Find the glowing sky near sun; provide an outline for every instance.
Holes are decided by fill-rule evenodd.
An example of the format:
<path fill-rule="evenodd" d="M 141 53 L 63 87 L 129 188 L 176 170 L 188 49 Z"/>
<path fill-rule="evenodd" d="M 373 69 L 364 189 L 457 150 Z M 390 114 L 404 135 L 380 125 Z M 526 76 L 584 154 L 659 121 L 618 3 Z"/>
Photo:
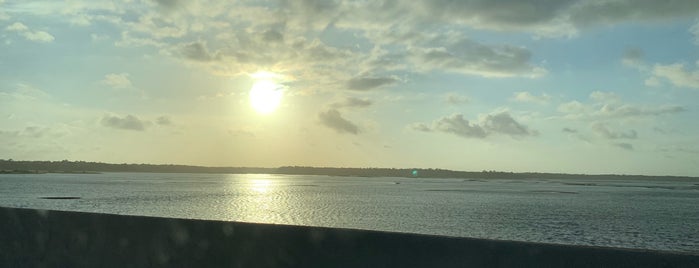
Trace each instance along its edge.
<path fill-rule="evenodd" d="M 477 170 L 699 175 L 699 123 L 699 1 L 685 0 L 668 2 L 644 0 L 560 1 L 386 1 L 166 1 L 162 0 L 66 1 L 0 1 L 0 158 L 35 160 L 79 160 L 113 162 L 173 163 L 215 166 L 279 166 L 283 165 L 413 167 Z"/>

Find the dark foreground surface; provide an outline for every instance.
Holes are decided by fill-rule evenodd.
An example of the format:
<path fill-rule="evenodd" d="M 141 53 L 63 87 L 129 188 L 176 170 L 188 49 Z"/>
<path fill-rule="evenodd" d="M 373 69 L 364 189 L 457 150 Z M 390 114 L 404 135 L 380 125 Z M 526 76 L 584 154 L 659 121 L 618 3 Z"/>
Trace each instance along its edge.
<path fill-rule="evenodd" d="M 282 267 L 699 267 L 699 256 L 660 252 L 487 240 L 326 228 L 178 219 L 22 209 L 0 208 L 0 267 L 150 267 L 154 266 L 173 267 Z"/>

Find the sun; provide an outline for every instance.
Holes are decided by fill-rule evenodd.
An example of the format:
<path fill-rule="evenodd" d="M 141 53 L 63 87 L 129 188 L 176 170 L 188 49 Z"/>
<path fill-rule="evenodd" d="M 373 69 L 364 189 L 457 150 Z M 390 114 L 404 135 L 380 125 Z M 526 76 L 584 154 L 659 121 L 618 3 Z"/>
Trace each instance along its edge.
<path fill-rule="evenodd" d="M 269 114 L 275 111 L 280 105 L 283 93 L 282 86 L 272 81 L 268 80 L 257 80 L 253 85 L 249 93 L 249 98 L 251 107 L 257 112 L 261 114 Z"/>

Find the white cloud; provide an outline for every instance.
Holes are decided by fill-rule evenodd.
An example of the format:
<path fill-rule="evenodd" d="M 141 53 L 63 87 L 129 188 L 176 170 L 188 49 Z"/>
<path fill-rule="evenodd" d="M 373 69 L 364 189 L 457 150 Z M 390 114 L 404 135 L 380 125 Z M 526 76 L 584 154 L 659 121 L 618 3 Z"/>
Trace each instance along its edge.
<path fill-rule="evenodd" d="M 666 81 L 673 85 L 673 86 L 687 88 L 699 89 L 699 69 L 692 70 L 688 70 L 684 63 L 675 63 L 667 65 L 658 64 L 654 65 L 652 71 L 652 75 L 646 82 L 647 85 L 652 86 L 657 86 L 661 84 L 661 81 Z"/>
<path fill-rule="evenodd" d="M 47 32 L 43 31 L 34 31 L 32 32 L 27 32 L 23 33 L 23 35 L 26 39 L 31 41 L 43 43 L 47 43 L 51 42 L 56 38 Z"/>
<path fill-rule="evenodd" d="M 8 98 L 11 100 L 33 100 L 46 99 L 50 97 L 48 93 L 33 86 L 24 83 L 20 83 L 12 90 L 5 91 L 0 89 L 0 101 L 4 98 Z"/>
<path fill-rule="evenodd" d="M 563 103 L 558 106 L 558 111 L 563 113 L 570 114 L 576 114 L 580 113 L 585 112 L 587 108 L 586 105 L 585 105 L 578 101 L 571 101 L 569 102 Z"/>
<path fill-rule="evenodd" d="M 87 26 L 91 25 L 91 21 L 90 17 L 84 14 L 79 14 L 74 16 L 69 20 L 70 24 L 78 26 Z"/>
<path fill-rule="evenodd" d="M 689 30 L 692 35 L 694 36 L 694 40 L 693 40 L 695 45 L 699 45 L 699 21 L 697 21 Z"/>
<path fill-rule="evenodd" d="M 110 37 L 108 35 L 104 34 L 96 34 L 94 33 L 90 35 L 91 39 L 95 42 L 109 39 Z"/>
<path fill-rule="evenodd" d="M 514 101 L 518 102 L 529 103 L 544 104 L 548 104 L 551 99 L 551 97 L 545 93 L 538 96 L 537 96 L 525 91 L 521 92 L 518 92 L 514 93 L 511 99 Z"/>
<path fill-rule="evenodd" d="M 21 35 L 26 39 L 30 41 L 41 43 L 48 43 L 54 41 L 55 37 L 47 32 L 43 31 L 34 31 L 30 30 L 27 26 L 20 22 L 16 22 L 4 28 L 8 31 L 15 32 Z"/>
<path fill-rule="evenodd" d="M 585 104 L 578 101 L 572 101 L 560 104 L 558 107 L 558 111 L 565 114 L 565 117 L 571 119 L 614 118 L 631 118 L 659 116 L 679 113 L 687 110 L 682 106 L 669 104 L 663 105 L 644 105 L 624 103 L 617 94 L 609 92 L 604 92 L 596 91 L 590 94 L 593 103 Z"/>
<path fill-rule="evenodd" d="M 606 105 L 602 106 L 599 110 L 594 113 L 598 116 L 609 117 L 632 117 L 653 116 L 657 116 L 669 114 L 673 114 L 683 112 L 687 110 L 683 106 L 675 105 L 646 106 L 633 105 L 629 104 L 624 104 L 622 105 Z"/>
<path fill-rule="evenodd" d="M 658 77 L 653 77 L 655 76 L 651 77 L 650 77 L 643 81 L 646 86 L 654 87 L 658 87 L 662 85 L 662 83 Z"/>
<path fill-rule="evenodd" d="M 470 99 L 466 96 L 460 95 L 456 93 L 448 93 L 445 98 L 445 102 L 448 104 L 453 105 L 457 105 L 455 106 L 466 104 L 470 102 Z"/>
<path fill-rule="evenodd" d="M 132 83 L 129 78 L 130 75 L 127 73 L 111 73 L 106 75 L 105 75 L 104 79 L 101 82 L 101 83 L 116 89 L 132 88 Z"/>
<path fill-rule="evenodd" d="M 7 31 L 20 32 L 28 31 L 29 29 L 27 26 L 22 23 L 18 22 L 16 22 L 10 25 L 5 28 Z"/>
<path fill-rule="evenodd" d="M 9 20 L 11 18 L 4 10 L 0 10 L 0 21 Z M 0 8 L 3 5 L 4 1 L 5 0 L 0 0 Z"/>
<path fill-rule="evenodd" d="M 127 31 L 121 31 L 121 39 L 116 41 L 114 44 L 118 47 L 141 47 L 146 46 L 159 47 L 163 47 L 167 45 L 166 43 L 158 41 L 148 37 L 140 37 L 134 36 L 131 32 Z"/>
<path fill-rule="evenodd" d="M 589 96 L 591 99 L 598 103 L 616 103 L 620 101 L 620 96 L 613 92 L 612 92 L 593 91 Z"/>

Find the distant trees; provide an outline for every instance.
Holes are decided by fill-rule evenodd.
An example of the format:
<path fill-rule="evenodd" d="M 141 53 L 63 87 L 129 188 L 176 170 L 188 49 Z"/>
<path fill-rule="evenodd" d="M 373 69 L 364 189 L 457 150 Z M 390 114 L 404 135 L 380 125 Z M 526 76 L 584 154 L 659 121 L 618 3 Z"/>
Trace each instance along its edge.
<path fill-rule="evenodd" d="M 66 172 L 76 173 L 89 172 L 145 172 L 168 173 L 217 173 L 240 174 L 274 174 L 307 175 L 347 176 L 360 177 L 406 177 L 429 178 L 447 178 L 490 179 L 494 178 L 503 179 L 526 179 L 530 178 L 545 179 L 560 179 L 584 177 L 602 179 L 629 178 L 640 179 L 678 178 L 679 177 L 665 176 L 601 175 L 562 174 L 550 173 L 519 173 L 484 170 L 480 172 L 458 171 L 431 168 L 427 169 L 413 168 L 408 169 L 386 168 L 346 168 L 324 167 L 292 166 L 285 166 L 277 168 L 237 167 L 209 167 L 166 164 L 168 165 L 134 164 L 114 164 L 95 162 L 60 160 L 62 161 L 18 161 L 11 159 L 4 160 L 0 158 L 0 173 L 25 173 Z"/>

